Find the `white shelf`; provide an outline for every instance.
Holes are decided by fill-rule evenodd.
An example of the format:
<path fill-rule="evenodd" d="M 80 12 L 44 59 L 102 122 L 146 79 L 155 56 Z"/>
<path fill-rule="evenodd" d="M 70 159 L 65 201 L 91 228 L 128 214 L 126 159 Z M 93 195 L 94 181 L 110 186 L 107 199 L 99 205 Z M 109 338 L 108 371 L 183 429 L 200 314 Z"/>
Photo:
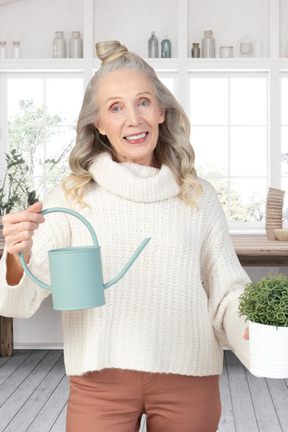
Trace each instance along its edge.
<path fill-rule="evenodd" d="M 215 70 L 219 71 L 238 70 L 247 70 L 252 71 L 256 70 L 265 71 L 269 70 L 270 66 L 270 58 L 209 58 L 198 58 L 196 59 L 188 59 L 187 64 L 187 71 L 199 70 L 200 71 L 207 70 L 211 71 Z"/>
<path fill-rule="evenodd" d="M 59 72 L 63 71 L 84 72 L 84 59 L 56 59 L 52 58 L 42 59 L 27 59 L 22 58 L 20 59 L 5 59 L 0 61 L 0 72 L 5 72 L 34 71 L 55 71 Z"/>
<path fill-rule="evenodd" d="M 283 55 L 283 45 L 287 33 L 284 27 L 282 14 L 288 17 L 288 0 L 253 0 L 253 6 L 249 0 L 231 4 L 228 0 L 219 0 L 216 5 L 212 0 L 163 0 L 156 2 L 152 0 L 143 1 L 139 0 L 110 0 L 109 5 L 99 0 L 63 0 L 58 11 L 57 0 L 50 1 L 38 0 L 37 7 L 34 12 L 37 17 L 37 25 L 32 34 L 25 29 L 36 21 L 31 14 L 27 23 L 22 24 L 21 16 L 26 8 L 20 1 L 2 7 L 4 15 L 0 17 L 0 40 L 7 40 L 7 45 L 11 55 L 12 40 L 20 39 L 23 58 L 19 62 L 12 59 L 0 61 L 0 70 L 57 70 L 61 71 L 78 70 L 97 69 L 99 65 L 95 57 L 95 42 L 101 40 L 118 39 L 132 50 L 145 57 L 147 53 L 147 45 L 151 30 L 155 30 L 160 42 L 162 38 L 164 30 L 168 32 L 172 41 L 172 59 L 147 59 L 156 70 L 176 71 L 183 68 L 188 64 L 189 69 L 220 69 L 225 68 L 242 70 L 248 68 L 260 70 L 269 66 L 269 60 L 261 59 L 237 59 L 240 40 L 248 32 L 253 40 L 262 39 L 264 46 L 264 55 L 275 56 L 276 46 L 281 45 L 281 55 Z M 43 58 L 36 59 L 37 55 L 47 57 L 51 54 L 54 31 L 63 29 L 68 49 L 68 45 L 72 30 L 80 29 L 84 48 L 84 61 L 69 59 L 59 60 Z M 205 28 L 212 28 L 215 34 L 217 55 L 221 45 L 229 44 L 234 46 L 235 59 L 195 59 L 191 59 L 191 42 L 201 42 Z M 132 19 L 136 10 L 140 13 L 141 21 Z M 69 14 L 67 18 L 67 7 L 69 7 Z M 10 25 L 13 18 L 14 26 Z M 281 8 L 279 17 L 279 4 Z"/>

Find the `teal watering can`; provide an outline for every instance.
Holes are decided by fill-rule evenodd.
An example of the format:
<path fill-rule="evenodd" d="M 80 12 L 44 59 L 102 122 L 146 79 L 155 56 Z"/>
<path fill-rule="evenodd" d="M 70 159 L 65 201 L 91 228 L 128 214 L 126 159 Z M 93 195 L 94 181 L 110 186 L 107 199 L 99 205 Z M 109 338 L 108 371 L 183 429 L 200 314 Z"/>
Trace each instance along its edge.
<path fill-rule="evenodd" d="M 24 257 L 23 252 L 19 253 L 21 263 L 24 270 L 31 279 L 40 286 L 52 292 L 53 306 L 54 310 L 75 310 L 98 307 L 105 304 L 104 290 L 120 280 L 124 275 L 147 244 L 151 238 L 146 238 L 135 252 L 128 262 L 117 276 L 109 282 L 104 284 L 103 280 L 100 247 L 95 232 L 89 222 L 80 214 L 72 210 L 64 208 L 51 208 L 41 211 L 42 215 L 54 212 L 63 212 L 74 216 L 81 220 L 87 227 L 93 239 L 94 246 L 72 247 L 52 250 L 48 251 L 51 282 L 51 286 L 47 285 L 36 278 L 31 272 L 27 266 Z"/>

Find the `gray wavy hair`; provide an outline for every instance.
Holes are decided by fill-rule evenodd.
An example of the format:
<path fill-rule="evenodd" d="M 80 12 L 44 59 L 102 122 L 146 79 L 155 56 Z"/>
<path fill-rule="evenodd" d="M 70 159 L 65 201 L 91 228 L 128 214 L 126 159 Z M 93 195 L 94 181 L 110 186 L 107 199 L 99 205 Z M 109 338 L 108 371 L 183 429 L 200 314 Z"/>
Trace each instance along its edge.
<path fill-rule="evenodd" d="M 96 47 L 97 56 L 102 62 L 101 66 L 92 78 L 87 86 L 77 124 L 76 133 L 76 143 L 70 154 L 69 163 L 72 174 L 62 182 L 67 202 L 75 201 L 82 206 L 86 205 L 83 198 L 85 187 L 92 179 L 89 168 L 95 157 L 104 152 L 115 152 L 107 137 L 100 134 L 95 125 L 99 120 L 97 100 L 97 88 L 102 77 L 115 70 L 130 69 L 143 73 L 152 81 L 159 106 L 165 113 L 165 121 L 159 125 L 159 133 L 158 142 L 154 152 L 155 159 L 158 165 L 166 164 L 172 171 L 180 187 L 180 197 L 189 205 L 197 207 L 196 201 L 202 192 L 202 187 L 198 181 L 194 165 L 195 161 L 195 154 L 189 139 L 190 133 L 190 122 L 183 109 L 172 94 L 157 76 L 153 68 L 138 55 L 129 51 L 117 41 L 97 42 Z"/>

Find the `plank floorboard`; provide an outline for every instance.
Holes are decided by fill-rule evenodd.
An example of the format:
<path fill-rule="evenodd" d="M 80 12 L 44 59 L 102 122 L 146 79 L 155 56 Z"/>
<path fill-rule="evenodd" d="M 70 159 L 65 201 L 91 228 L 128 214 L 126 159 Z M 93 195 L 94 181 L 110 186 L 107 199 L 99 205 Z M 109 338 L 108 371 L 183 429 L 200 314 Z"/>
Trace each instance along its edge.
<path fill-rule="evenodd" d="M 273 402 L 283 431 L 284 432 L 288 431 L 288 389 L 285 380 L 271 379 L 266 379 Z"/>
<path fill-rule="evenodd" d="M 221 432 L 236 432 L 234 418 L 232 402 L 230 385 L 227 368 L 227 363 L 225 355 L 224 357 L 223 368 L 223 372 L 220 378 L 220 391 L 222 407 L 222 413 L 220 422 L 219 427 Z"/>
<path fill-rule="evenodd" d="M 0 357 L 0 360 L 4 359 L 7 361 L 2 363 L 1 367 L 0 365 L 0 386 L 4 381 L 9 379 L 9 378 L 22 363 L 32 354 L 32 350 L 23 350 L 11 357 Z"/>
<path fill-rule="evenodd" d="M 67 406 L 67 402 L 57 418 L 49 432 L 63 432 L 65 431 L 66 423 L 66 418 Z"/>
<path fill-rule="evenodd" d="M 257 378 L 251 374 L 246 370 L 247 381 L 249 387 L 254 409 L 255 415 L 257 421 L 258 427 L 260 432 L 282 432 L 282 430 L 272 398 L 265 378 Z"/>
<path fill-rule="evenodd" d="M 44 377 L 38 372 L 36 379 L 34 380 L 35 388 L 31 393 L 31 395 L 25 402 L 11 421 L 5 431 L 6 432 L 24 432 L 28 429 L 35 419 L 35 418 L 51 396 L 65 375 L 63 368 L 63 356 L 61 351 L 51 351 L 52 356 L 47 355 L 42 362 L 42 366 L 46 371 L 46 376 L 41 380 Z M 33 389 L 33 384 L 31 387 L 31 373 L 30 378 L 30 383 L 26 383 Z"/>
<path fill-rule="evenodd" d="M 7 403 L 10 397 L 22 384 L 25 380 L 37 366 L 42 359 L 48 354 L 48 351 L 36 350 L 31 353 L 11 375 L 4 382 L 1 386 L 0 399 L 0 407 Z"/>
<path fill-rule="evenodd" d="M 226 351 L 225 355 L 227 362 L 228 375 L 229 379 L 234 418 L 237 432 L 259 432 L 259 431 L 250 392 L 248 384 L 244 366 L 241 365 L 236 357 L 230 351 Z"/>
<path fill-rule="evenodd" d="M 32 424 L 27 430 L 27 432 L 46 432 L 51 430 L 58 418 L 61 413 L 67 402 L 69 391 L 69 378 L 65 375 L 62 379 L 49 399 L 43 408 L 39 413 Z M 60 428 L 59 430 L 56 432 L 60 432 Z"/>
<path fill-rule="evenodd" d="M 67 404 L 69 392 L 69 379 L 65 374 L 62 350 L 47 351 L 43 350 L 17 350 L 12 358 L 0 358 L 0 432 L 65 432 Z M 288 380 L 277 380 L 257 378 L 250 374 L 230 351 L 225 351 L 223 373 L 220 379 L 220 388 L 222 407 L 222 415 L 219 427 L 219 432 L 288 432 Z M 140 431 L 146 432 L 145 415 L 142 420 Z"/>

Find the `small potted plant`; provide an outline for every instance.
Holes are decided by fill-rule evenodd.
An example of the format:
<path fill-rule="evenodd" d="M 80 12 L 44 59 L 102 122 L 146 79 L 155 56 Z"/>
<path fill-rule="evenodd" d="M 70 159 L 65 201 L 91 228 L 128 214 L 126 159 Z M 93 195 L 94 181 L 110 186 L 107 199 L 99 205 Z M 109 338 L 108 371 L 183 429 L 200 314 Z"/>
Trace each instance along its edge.
<path fill-rule="evenodd" d="M 251 373 L 257 376 L 272 378 L 288 378 L 288 277 L 284 274 L 271 274 L 254 283 L 252 282 L 247 284 L 242 295 L 240 296 L 239 313 L 241 316 L 245 316 L 249 323 L 250 359 L 250 369 Z"/>

